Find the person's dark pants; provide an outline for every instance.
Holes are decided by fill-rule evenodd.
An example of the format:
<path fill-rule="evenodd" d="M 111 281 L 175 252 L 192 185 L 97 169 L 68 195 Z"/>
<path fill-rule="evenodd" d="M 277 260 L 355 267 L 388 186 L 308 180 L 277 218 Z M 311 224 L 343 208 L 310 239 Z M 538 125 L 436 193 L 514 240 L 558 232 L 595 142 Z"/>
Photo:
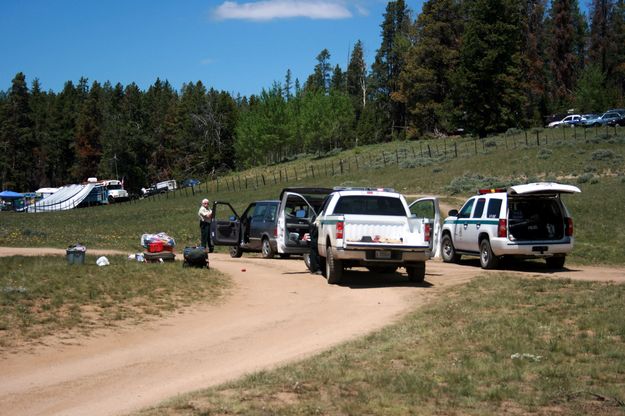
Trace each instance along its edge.
<path fill-rule="evenodd" d="M 210 222 L 200 221 L 201 239 L 201 243 L 200 245 L 205 248 L 208 248 L 211 253 L 213 250 L 213 246 L 211 242 L 210 235 Z"/>
<path fill-rule="evenodd" d="M 321 265 L 320 256 L 318 250 L 318 228 L 311 224 L 310 237 L 311 237 L 310 242 L 310 269 L 311 273 L 321 272 Z"/>

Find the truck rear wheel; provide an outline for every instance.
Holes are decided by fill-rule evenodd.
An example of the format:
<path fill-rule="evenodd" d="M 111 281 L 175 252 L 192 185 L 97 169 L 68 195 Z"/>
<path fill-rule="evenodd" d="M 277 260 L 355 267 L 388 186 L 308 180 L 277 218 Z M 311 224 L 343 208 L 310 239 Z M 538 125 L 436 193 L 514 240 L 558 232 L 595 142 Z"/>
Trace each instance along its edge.
<path fill-rule="evenodd" d="M 342 261 L 335 259 L 332 250 L 332 246 L 327 246 L 326 251 L 326 276 L 328 284 L 337 284 L 341 281 L 343 273 L 343 268 Z"/>
<path fill-rule="evenodd" d="M 562 269 L 564 266 L 566 258 L 565 256 L 554 256 L 552 257 L 547 257 L 545 260 L 548 267 L 554 269 Z"/>
<path fill-rule="evenodd" d="M 409 281 L 419 283 L 425 281 L 425 268 L 426 270 L 425 262 L 421 262 L 405 266 L 407 272 Z"/>

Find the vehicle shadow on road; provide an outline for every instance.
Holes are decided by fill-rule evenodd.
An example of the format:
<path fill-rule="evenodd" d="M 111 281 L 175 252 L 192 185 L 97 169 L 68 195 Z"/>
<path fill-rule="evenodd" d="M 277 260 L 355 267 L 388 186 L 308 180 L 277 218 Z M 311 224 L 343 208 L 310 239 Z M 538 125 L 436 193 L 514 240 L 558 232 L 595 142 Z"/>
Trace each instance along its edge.
<path fill-rule="evenodd" d="M 426 280 L 418 283 L 409 281 L 405 273 L 398 272 L 388 273 L 377 273 L 365 270 L 353 269 L 348 269 L 343 272 L 343 276 L 339 285 L 344 287 L 348 287 L 352 289 L 365 289 L 389 287 L 413 287 L 428 288 L 433 287 L 433 284 L 427 281 L 428 275 L 426 272 Z"/>
<path fill-rule="evenodd" d="M 503 272 L 507 271 L 532 273 L 541 274 L 553 274 L 561 272 L 580 272 L 583 270 L 575 268 L 570 268 L 566 266 L 562 268 L 550 268 L 543 260 L 530 260 L 508 259 L 504 259 L 500 264 L 498 268 L 491 271 Z M 457 265 L 481 268 L 479 259 L 462 259 Z"/>

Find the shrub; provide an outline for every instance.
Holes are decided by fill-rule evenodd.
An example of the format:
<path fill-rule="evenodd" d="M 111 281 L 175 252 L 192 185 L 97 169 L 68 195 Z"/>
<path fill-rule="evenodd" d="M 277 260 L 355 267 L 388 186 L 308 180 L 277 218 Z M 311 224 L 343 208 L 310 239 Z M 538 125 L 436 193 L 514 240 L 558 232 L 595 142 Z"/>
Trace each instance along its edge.
<path fill-rule="evenodd" d="M 445 189 L 452 195 L 472 191 L 481 188 L 490 188 L 501 187 L 509 184 L 498 178 L 487 177 L 477 174 L 473 174 L 465 173 L 463 176 L 454 178 L 451 182 Z"/>
<path fill-rule="evenodd" d="M 590 181 L 594 178 L 594 174 L 590 173 L 584 173 L 577 178 L 577 182 L 580 184 L 586 183 Z"/>
<path fill-rule="evenodd" d="M 614 159 L 617 155 L 611 150 L 607 149 L 598 149 L 591 154 L 591 159 L 594 160 L 610 160 Z"/>
<path fill-rule="evenodd" d="M 427 158 L 418 158 L 414 159 L 410 159 L 402 160 L 398 166 L 402 169 L 408 169 L 412 168 L 428 166 L 432 165 L 433 161 L 431 159 Z M 389 163 L 387 159 L 387 164 Z"/>
<path fill-rule="evenodd" d="M 545 160 L 550 158 L 552 156 L 553 152 L 551 149 L 545 148 L 541 148 L 537 154 L 537 158 Z"/>

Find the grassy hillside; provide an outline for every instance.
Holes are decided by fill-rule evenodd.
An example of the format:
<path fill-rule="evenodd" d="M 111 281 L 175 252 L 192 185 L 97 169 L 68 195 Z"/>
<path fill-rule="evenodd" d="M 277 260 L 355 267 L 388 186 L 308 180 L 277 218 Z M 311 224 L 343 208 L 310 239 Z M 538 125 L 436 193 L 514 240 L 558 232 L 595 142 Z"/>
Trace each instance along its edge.
<path fill-rule="evenodd" d="M 175 238 L 179 246 L 194 245 L 200 241 L 196 214 L 202 197 L 229 201 L 240 211 L 252 200 L 277 197 L 282 187 L 299 185 L 350 186 L 381 186 L 392 187 L 407 195 L 437 194 L 443 197 L 448 206 L 458 205 L 478 188 L 541 180 L 556 180 L 581 186 L 582 194 L 565 198 L 575 221 L 577 243 L 571 262 L 621 264 L 625 261 L 617 252 L 625 240 L 624 230 L 612 225 L 625 205 L 625 134 L 621 128 L 596 129 L 564 129 L 515 132 L 482 140 L 467 138 L 442 139 L 413 142 L 394 142 L 381 145 L 363 146 L 347 151 L 321 155 L 304 155 L 279 165 L 252 169 L 205 182 L 194 192 L 188 189 L 131 203 L 53 213 L 30 214 L 1 212 L 0 245 L 64 247 L 75 242 L 83 242 L 88 247 L 139 250 L 140 234 L 164 231 Z"/>

